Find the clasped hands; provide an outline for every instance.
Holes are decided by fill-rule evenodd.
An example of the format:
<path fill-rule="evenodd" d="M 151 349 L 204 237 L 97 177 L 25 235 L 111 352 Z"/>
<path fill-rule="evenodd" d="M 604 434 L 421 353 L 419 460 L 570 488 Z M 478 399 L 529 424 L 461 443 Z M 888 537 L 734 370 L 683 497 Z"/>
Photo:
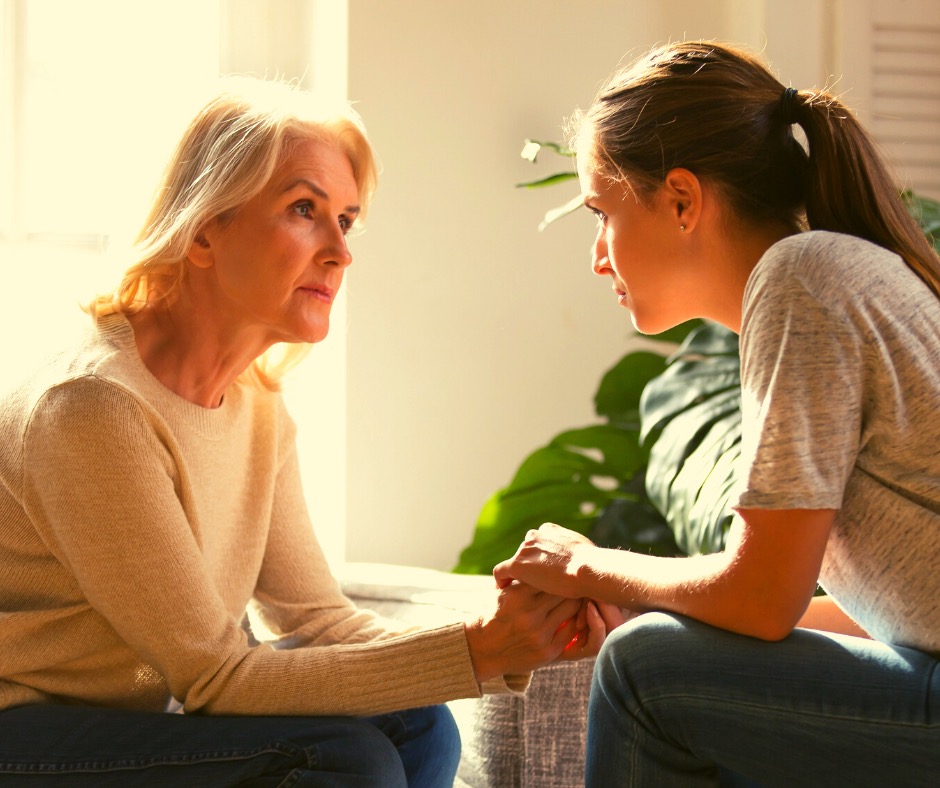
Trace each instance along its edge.
<path fill-rule="evenodd" d="M 481 682 L 506 674 L 527 672 L 559 660 L 574 660 L 596 655 L 610 631 L 624 622 L 624 616 L 617 606 L 584 598 L 578 587 L 576 572 L 584 554 L 596 548 L 590 540 L 577 533 L 553 524 L 545 524 L 537 530 L 531 530 L 512 558 L 497 565 L 494 570 L 498 591 L 493 611 L 467 624 L 467 637 L 477 679 Z"/>

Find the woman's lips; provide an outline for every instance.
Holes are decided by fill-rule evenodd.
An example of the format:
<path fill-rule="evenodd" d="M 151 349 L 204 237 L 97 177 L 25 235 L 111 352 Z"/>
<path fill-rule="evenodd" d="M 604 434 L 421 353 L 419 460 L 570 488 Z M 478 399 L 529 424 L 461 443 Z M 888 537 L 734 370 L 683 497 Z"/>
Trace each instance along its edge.
<path fill-rule="evenodd" d="M 327 304 L 331 304 L 335 296 L 335 291 L 331 288 L 324 286 L 315 285 L 301 288 L 303 291 L 315 299 Z"/>

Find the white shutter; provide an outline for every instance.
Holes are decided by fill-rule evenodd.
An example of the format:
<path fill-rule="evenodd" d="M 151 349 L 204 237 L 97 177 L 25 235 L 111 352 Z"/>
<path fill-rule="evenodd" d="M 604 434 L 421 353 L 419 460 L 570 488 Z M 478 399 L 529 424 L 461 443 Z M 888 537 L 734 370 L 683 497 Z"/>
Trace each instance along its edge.
<path fill-rule="evenodd" d="M 898 173 L 902 186 L 929 197 L 940 200 L 940 0 L 842 0 L 838 27 L 840 59 L 845 82 L 853 88 L 843 96 L 867 124 Z"/>

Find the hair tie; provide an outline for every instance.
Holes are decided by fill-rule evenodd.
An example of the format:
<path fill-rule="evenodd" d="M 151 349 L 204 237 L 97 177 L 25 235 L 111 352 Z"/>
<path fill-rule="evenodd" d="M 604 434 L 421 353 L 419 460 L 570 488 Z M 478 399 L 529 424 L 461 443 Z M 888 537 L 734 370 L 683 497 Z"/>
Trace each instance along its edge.
<path fill-rule="evenodd" d="M 788 86 L 783 92 L 780 103 L 780 112 L 783 123 L 787 126 L 792 125 L 795 121 L 793 115 L 795 104 L 794 100 L 798 93 L 797 89 Z"/>

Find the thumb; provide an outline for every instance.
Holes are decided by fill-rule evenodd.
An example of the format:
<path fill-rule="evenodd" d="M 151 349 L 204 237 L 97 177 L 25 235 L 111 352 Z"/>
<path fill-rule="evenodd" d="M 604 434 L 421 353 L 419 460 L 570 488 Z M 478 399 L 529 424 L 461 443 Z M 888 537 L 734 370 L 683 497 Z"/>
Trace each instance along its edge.
<path fill-rule="evenodd" d="M 510 563 L 509 561 L 504 561 L 494 566 L 493 574 L 497 587 L 501 589 L 506 587 L 512 583 L 515 579 L 511 572 Z"/>

